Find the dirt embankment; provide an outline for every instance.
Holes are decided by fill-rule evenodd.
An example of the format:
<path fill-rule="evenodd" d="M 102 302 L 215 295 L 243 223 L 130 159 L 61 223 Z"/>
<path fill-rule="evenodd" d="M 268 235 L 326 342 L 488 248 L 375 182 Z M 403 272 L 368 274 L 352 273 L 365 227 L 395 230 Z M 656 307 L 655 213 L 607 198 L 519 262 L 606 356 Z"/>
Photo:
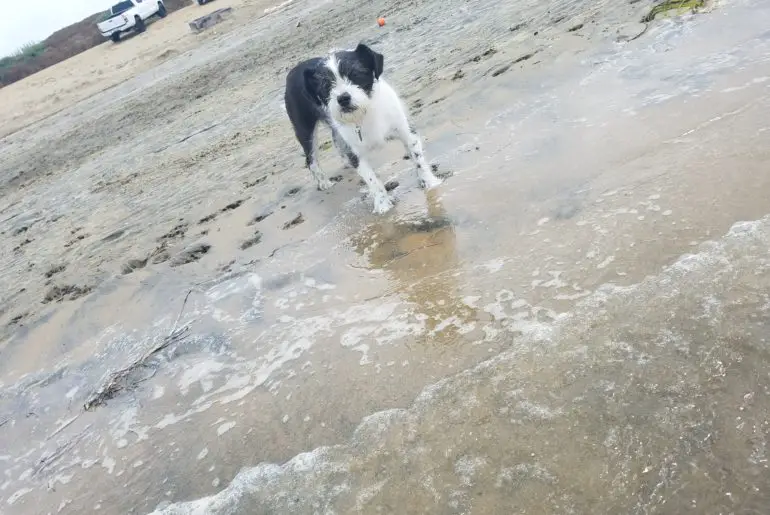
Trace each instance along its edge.
<path fill-rule="evenodd" d="M 108 11 L 103 11 L 91 15 L 78 22 L 74 23 L 55 32 L 41 42 L 26 46 L 14 55 L 0 59 L 0 88 L 8 85 L 70 58 L 105 42 L 105 38 L 96 29 L 95 24 L 106 16 Z M 167 0 L 165 4 L 169 12 L 173 12 L 189 5 L 189 0 Z"/>

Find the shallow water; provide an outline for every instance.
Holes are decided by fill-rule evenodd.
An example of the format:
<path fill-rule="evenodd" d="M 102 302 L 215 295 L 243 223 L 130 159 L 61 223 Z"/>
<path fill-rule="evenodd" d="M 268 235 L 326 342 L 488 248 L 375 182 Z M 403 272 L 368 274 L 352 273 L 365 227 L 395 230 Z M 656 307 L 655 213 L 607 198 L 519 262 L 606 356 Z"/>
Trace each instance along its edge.
<path fill-rule="evenodd" d="M 365 418 L 347 442 L 299 454 L 284 465 L 265 464 L 242 470 L 225 490 L 210 498 L 169 507 L 162 513 L 313 513 L 320 512 L 573 513 L 727 512 L 762 513 L 770 500 L 767 469 L 768 404 L 766 327 L 769 322 L 767 304 L 769 218 L 736 224 L 725 237 L 702 245 L 695 254 L 685 256 L 658 274 L 630 287 L 604 286 L 578 303 L 575 310 L 546 322 L 535 322 L 531 308 L 502 295 L 493 303 L 508 347 L 492 358 L 425 388 L 408 408 L 381 411 Z"/>
<path fill-rule="evenodd" d="M 327 195 L 312 190 L 302 169 L 251 195 L 274 203 L 275 213 L 259 226 L 270 245 L 212 273 L 221 260 L 227 264 L 251 214 L 240 208 L 219 216 L 217 229 L 202 236 L 215 250 L 197 266 L 144 270 L 106 279 L 84 300 L 59 306 L 7 338 L 2 348 L 0 404 L 0 505 L 10 513 L 80 513 L 93 509 L 114 513 L 146 513 L 165 506 L 167 513 L 309 513 L 313 512 L 548 513 L 761 513 L 769 503 L 766 443 L 768 435 L 767 266 L 770 232 L 767 165 L 770 38 L 763 24 L 768 6 L 744 1 L 692 18 L 656 23 L 634 43 L 616 44 L 612 35 L 584 42 L 579 34 L 553 35 L 551 46 L 495 78 L 484 76 L 528 51 L 529 40 L 496 40 L 497 54 L 463 66 L 468 77 L 462 86 L 442 80 L 411 93 L 405 77 L 421 69 L 421 62 L 405 60 L 413 41 L 425 43 L 429 27 L 415 23 L 414 34 L 381 41 L 404 66 L 397 74 L 411 106 L 448 98 L 420 115 L 429 153 L 455 174 L 437 191 L 424 194 L 395 148 L 382 153 L 381 176 L 399 175 L 398 209 L 384 218 L 373 217 L 354 180 L 341 182 Z M 90 412 L 79 409 L 111 371 L 126 366 L 185 324 L 189 336 L 155 354 L 132 373 L 114 398 Z M 89 255 L 121 254 L 143 237 L 148 212 L 116 225 L 125 232 L 90 244 Z M 512 21 L 492 8 L 463 11 L 472 32 L 505 28 Z M 143 207 L 149 193 L 129 191 L 127 205 L 102 204 L 112 220 Z M 193 180 L 181 184 L 190 203 L 213 193 Z M 234 166 L 226 155 L 207 180 L 215 183 Z M 280 227 L 301 211 L 307 221 L 286 232 Z M 237 159 L 254 151 L 238 140 L 232 149 Z M 69 207 L 95 202 L 87 189 Z M 153 208 L 162 210 L 169 191 L 161 192 Z M 295 180 L 304 187 L 295 196 L 285 196 Z M 330 169 L 337 165 L 331 152 L 321 162 Z M 86 178 L 96 159 L 78 172 Z"/>

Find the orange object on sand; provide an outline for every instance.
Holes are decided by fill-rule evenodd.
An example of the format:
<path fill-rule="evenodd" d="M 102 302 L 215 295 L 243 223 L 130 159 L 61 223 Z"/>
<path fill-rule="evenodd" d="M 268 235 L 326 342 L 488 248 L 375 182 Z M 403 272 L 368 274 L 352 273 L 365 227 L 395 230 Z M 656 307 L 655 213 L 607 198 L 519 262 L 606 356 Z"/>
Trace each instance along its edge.
<path fill-rule="evenodd" d="M 378 25 L 381 27 L 385 25 L 385 19 L 383 17 L 379 17 L 377 21 Z"/>

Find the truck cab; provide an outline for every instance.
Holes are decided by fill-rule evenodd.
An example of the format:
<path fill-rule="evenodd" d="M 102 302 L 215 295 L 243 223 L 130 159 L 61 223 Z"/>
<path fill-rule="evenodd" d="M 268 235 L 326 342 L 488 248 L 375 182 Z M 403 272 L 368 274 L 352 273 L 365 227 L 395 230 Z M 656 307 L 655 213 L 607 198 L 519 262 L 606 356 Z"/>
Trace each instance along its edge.
<path fill-rule="evenodd" d="M 121 33 L 127 32 L 132 30 L 138 33 L 144 31 L 146 27 L 145 21 L 152 16 L 166 17 L 167 12 L 166 7 L 162 0 L 122 0 L 110 8 L 107 18 L 97 24 L 97 28 L 104 37 L 108 37 L 115 42 L 119 41 Z"/>

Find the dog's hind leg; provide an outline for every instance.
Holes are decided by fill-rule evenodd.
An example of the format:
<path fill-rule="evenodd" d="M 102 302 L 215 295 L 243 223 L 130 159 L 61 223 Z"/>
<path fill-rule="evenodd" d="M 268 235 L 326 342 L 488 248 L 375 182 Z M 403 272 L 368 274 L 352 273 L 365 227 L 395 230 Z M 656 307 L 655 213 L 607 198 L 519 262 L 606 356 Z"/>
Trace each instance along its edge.
<path fill-rule="evenodd" d="M 402 142 L 410 158 L 415 165 L 420 186 L 425 189 L 431 189 L 439 185 L 442 181 L 434 175 L 426 161 L 424 154 L 421 138 L 415 129 L 410 126 L 408 119 L 404 116 L 398 125 L 397 129 L 398 137 Z"/>
<path fill-rule="evenodd" d="M 300 129 L 295 129 L 296 136 L 302 147 L 305 155 L 306 165 L 317 184 L 318 189 L 323 191 L 331 188 L 333 184 L 320 167 L 317 160 L 316 131 L 315 125 L 311 128 L 306 126 Z"/>

